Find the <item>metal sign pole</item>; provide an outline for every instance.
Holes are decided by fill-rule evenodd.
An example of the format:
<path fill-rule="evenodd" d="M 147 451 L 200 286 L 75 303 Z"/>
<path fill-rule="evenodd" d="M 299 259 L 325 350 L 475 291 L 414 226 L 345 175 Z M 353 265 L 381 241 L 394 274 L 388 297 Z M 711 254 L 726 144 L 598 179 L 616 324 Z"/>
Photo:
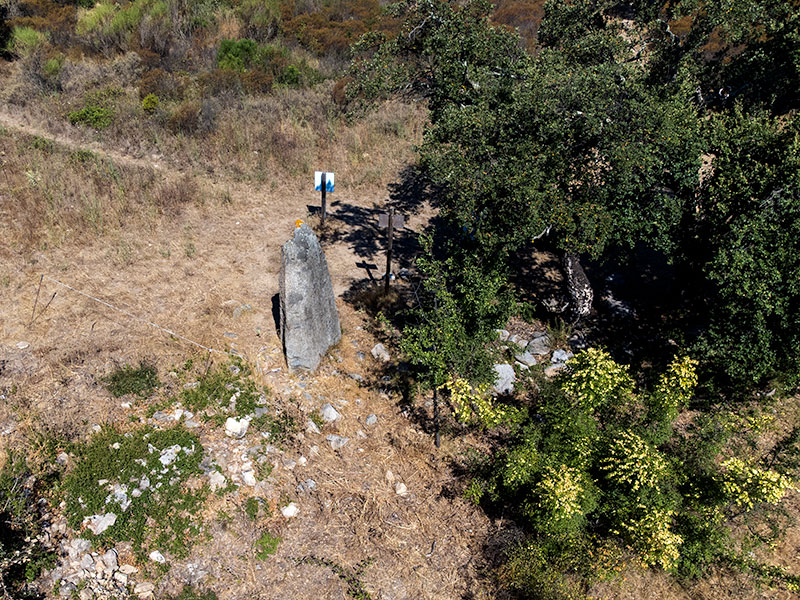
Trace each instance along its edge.
<path fill-rule="evenodd" d="M 394 208 L 390 208 L 389 214 L 387 235 L 388 239 L 387 246 L 386 275 L 384 293 L 388 293 L 390 284 L 391 264 L 393 240 L 394 218 Z"/>
<path fill-rule="evenodd" d="M 321 226 L 324 226 L 326 217 L 326 197 L 327 177 L 327 173 L 322 171 L 321 180 Z"/>

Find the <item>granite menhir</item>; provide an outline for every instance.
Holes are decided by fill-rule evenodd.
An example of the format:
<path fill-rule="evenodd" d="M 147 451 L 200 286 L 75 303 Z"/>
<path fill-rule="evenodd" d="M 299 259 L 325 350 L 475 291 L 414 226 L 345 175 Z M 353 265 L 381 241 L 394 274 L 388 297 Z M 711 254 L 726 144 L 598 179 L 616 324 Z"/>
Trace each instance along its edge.
<path fill-rule="evenodd" d="M 337 343 L 341 337 L 341 329 L 330 275 L 324 253 L 314 232 L 304 223 L 295 228 L 294 236 L 282 246 L 282 265 L 280 275 L 280 318 L 281 338 L 289 371 L 305 370 L 314 371 L 329 347 Z"/>

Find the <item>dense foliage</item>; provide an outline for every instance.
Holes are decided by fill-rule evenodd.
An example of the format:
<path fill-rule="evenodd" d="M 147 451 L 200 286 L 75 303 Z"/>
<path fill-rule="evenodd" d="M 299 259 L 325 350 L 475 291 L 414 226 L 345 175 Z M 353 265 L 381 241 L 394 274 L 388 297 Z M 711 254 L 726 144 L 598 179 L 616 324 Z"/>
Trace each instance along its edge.
<path fill-rule="evenodd" d="M 602 259 L 644 245 L 664 255 L 681 269 L 692 312 L 674 334 L 704 358 L 703 371 L 721 384 L 753 385 L 782 372 L 792 378 L 800 366 L 800 354 L 794 332 L 800 315 L 797 291 L 800 239 L 797 235 L 797 124 L 793 114 L 781 113 L 797 99 L 788 93 L 762 94 L 768 82 L 761 77 L 765 60 L 787 81 L 795 76 L 779 51 L 798 33 L 795 3 L 744 2 L 750 9 L 742 14 L 680 3 L 673 13 L 697 20 L 682 38 L 671 33 L 669 15 L 647 4 L 632 11 L 637 20 L 619 19 L 615 2 L 546 2 L 535 54 L 526 53 L 513 33 L 490 24 L 488 6 L 477 0 L 460 6 L 434 0 L 398 3 L 393 9 L 407 20 L 397 37 L 364 37 L 353 71 L 352 96 L 366 100 L 395 92 L 422 94 L 430 108 L 430 121 L 419 157 L 440 190 L 441 220 L 430 257 L 447 265 L 445 286 L 453 296 L 464 321 L 500 327 L 508 315 L 494 309 L 513 305 L 496 299 L 512 295 L 507 282 L 515 251 L 548 232 L 548 243 L 559 251 Z M 735 94 L 726 91 L 749 64 L 755 80 Z M 743 14 L 765 18 L 757 36 L 743 27 Z M 465 290 L 466 281 L 495 293 L 475 302 Z M 714 37 L 724 58 L 708 59 L 706 46 Z M 704 90 L 723 82 L 712 102 Z"/>

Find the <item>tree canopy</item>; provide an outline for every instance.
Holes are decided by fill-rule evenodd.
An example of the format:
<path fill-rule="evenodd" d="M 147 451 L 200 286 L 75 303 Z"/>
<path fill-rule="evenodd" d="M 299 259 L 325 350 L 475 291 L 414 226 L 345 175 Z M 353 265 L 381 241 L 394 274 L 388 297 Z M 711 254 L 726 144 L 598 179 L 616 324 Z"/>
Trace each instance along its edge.
<path fill-rule="evenodd" d="M 493 318 L 481 330 L 499 326 L 508 315 L 466 299 L 465 282 L 489 281 L 500 296 L 513 294 L 506 281 L 514 252 L 548 231 L 550 244 L 561 251 L 600 259 L 643 243 L 689 272 L 696 312 L 683 340 L 708 356 L 706 371 L 730 383 L 753 385 L 781 371 L 796 374 L 800 356 L 795 334 L 800 305 L 797 301 L 799 237 L 791 233 L 797 226 L 797 123 L 789 109 L 797 103 L 797 2 L 760 1 L 707 3 L 698 0 L 673 3 L 599 1 L 547 2 L 535 52 L 527 54 L 515 32 L 490 24 L 488 3 L 472 0 L 462 5 L 438 0 L 421 0 L 393 5 L 394 14 L 406 18 L 401 33 L 392 39 L 372 36 L 361 41 L 351 94 L 366 100 L 390 93 L 416 94 L 427 100 L 431 116 L 419 157 L 439 190 L 440 221 L 431 256 L 448 256 L 446 284 L 454 294 L 461 318 L 471 321 Z"/>

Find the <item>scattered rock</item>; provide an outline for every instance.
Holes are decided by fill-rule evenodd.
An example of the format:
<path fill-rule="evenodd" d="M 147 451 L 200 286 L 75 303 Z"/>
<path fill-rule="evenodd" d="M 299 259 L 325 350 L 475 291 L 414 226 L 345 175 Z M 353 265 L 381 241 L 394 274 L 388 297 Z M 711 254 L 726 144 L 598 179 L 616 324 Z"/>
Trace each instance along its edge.
<path fill-rule="evenodd" d="M 503 363 L 501 364 L 495 364 L 493 367 L 496 375 L 493 390 L 496 394 L 509 394 L 513 392 L 516 379 L 513 367 L 509 364 Z"/>
<path fill-rule="evenodd" d="M 307 420 L 306 429 L 306 433 L 320 434 L 321 432 L 319 428 L 315 422 L 311 419 L 310 418 Z"/>
<path fill-rule="evenodd" d="M 168 422 L 173 420 L 173 416 L 169 414 L 162 411 L 156 411 L 152 417 L 155 421 L 162 422 Z"/>
<path fill-rule="evenodd" d="M 94 564 L 94 560 L 90 554 L 84 554 L 80 562 L 80 567 L 87 570 L 91 571 L 95 570 Z"/>
<path fill-rule="evenodd" d="M 395 493 L 398 495 L 403 496 L 407 496 L 408 492 L 407 488 L 405 484 L 401 482 L 399 482 L 395 484 Z"/>
<path fill-rule="evenodd" d="M 329 434 L 326 438 L 330 444 L 333 450 L 337 450 L 345 446 L 348 442 L 350 438 L 340 436 L 335 434 Z"/>
<path fill-rule="evenodd" d="M 307 492 L 309 493 L 314 491 L 317 487 L 317 483 L 312 479 L 307 479 L 307 480 L 299 484 L 297 487 L 298 492 Z"/>
<path fill-rule="evenodd" d="M 119 567 L 119 571 L 124 574 L 129 575 L 130 575 L 134 574 L 138 572 L 138 568 L 132 565 L 128 564 L 123 564 Z"/>
<path fill-rule="evenodd" d="M 242 478 L 245 484 L 253 488 L 257 483 L 254 470 L 250 470 L 246 470 L 242 472 Z"/>
<path fill-rule="evenodd" d="M 137 583 L 134 589 L 134 594 L 141 596 L 144 595 L 152 594 L 155 588 L 154 584 L 150 582 L 141 582 Z"/>
<path fill-rule="evenodd" d="M 20 350 L 22 350 L 26 349 L 31 345 L 27 342 L 25 341 L 21 341 L 16 344 L 16 348 Z"/>
<path fill-rule="evenodd" d="M 112 549 L 107 550 L 102 557 L 103 562 L 107 568 L 112 570 L 116 570 L 118 566 L 118 556 L 116 550 Z"/>
<path fill-rule="evenodd" d="M 166 562 L 166 560 L 162 553 L 156 550 L 153 550 L 149 555 L 150 560 L 157 562 L 162 564 Z"/>
<path fill-rule="evenodd" d="M 224 489 L 227 485 L 227 481 L 223 474 L 218 471 L 212 469 L 208 474 L 210 488 L 212 492 L 214 492 L 219 489 Z"/>
<path fill-rule="evenodd" d="M 550 352 L 550 345 L 551 341 L 547 333 L 541 332 L 536 334 L 526 347 L 527 352 L 535 356 L 539 356 L 547 354 Z"/>
<path fill-rule="evenodd" d="M 357 351 L 356 356 L 359 361 L 363 361 L 364 360 L 366 356 L 364 352 L 360 351 Z"/>
<path fill-rule="evenodd" d="M 290 372 L 300 369 L 314 371 L 330 346 L 336 344 L 341 337 L 341 329 L 331 280 L 325 255 L 313 230 L 304 223 L 295 228 L 292 238 L 282 246 L 282 264 L 280 274 L 280 330 L 288 368 Z"/>
<path fill-rule="evenodd" d="M 284 458 L 282 461 L 284 468 L 288 470 L 292 470 L 297 466 L 297 462 L 293 459 L 289 458 Z"/>
<path fill-rule="evenodd" d="M 332 422 L 342 417 L 338 411 L 329 403 L 325 403 L 320 410 L 322 418 L 327 422 Z"/>
<path fill-rule="evenodd" d="M 382 362 L 389 362 L 391 358 L 389 353 L 385 347 L 382 343 L 378 343 L 372 348 L 371 353 L 374 358 Z"/>
<path fill-rule="evenodd" d="M 71 540 L 70 545 L 71 549 L 76 553 L 88 552 L 91 547 L 91 542 L 85 539 L 81 538 L 75 538 Z"/>
<path fill-rule="evenodd" d="M 527 351 L 515 355 L 516 361 L 527 367 L 535 366 L 537 363 L 535 356 L 531 353 Z"/>
<path fill-rule="evenodd" d="M 299 509 L 294 502 L 290 502 L 289 504 L 281 509 L 281 513 L 282 513 L 284 517 L 289 518 L 295 517 L 299 513 Z"/>
<path fill-rule="evenodd" d="M 495 330 L 498 336 L 499 341 L 504 342 L 508 340 L 509 336 L 510 335 L 508 331 L 504 329 L 499 329 Z"/>
<path fill-rule="evenodd" d="M 102 515 L 94 515 L 84 518 L 83 522 L 92 533 L 99 535 L 106 531 L 110 527 L 114 525 L 117 519 L 117 515 L 113 513 L 106 513 Z"/>
<path fill-rule="evenodd" d="M 181 446 L 176 444 L 165 449 L 161 451 L 159 459 L 162 465 L 167 466 L 173 463 L 176 459 L 181 449 Z"/>
<path fill-rule="evenodd" d="M 561 363 L 565 363 L 575 355 L 571 352 L 561 349 L 554 351 L 551 360 L 553 364 Z"/>
<path fill-rule="evenodd" d="M 391 484 L 394 482 L 395 478 L 394 474 L 391 470 L 387 470 L 385 474 L 385 478 L 388 483 Z"/>
<path fill-rule="evenodd" d="M 227 436 L 241 439 L 246 434 L 250 420 L 246 417 L 239 419 L 232 417 L 228 417 L 225 424 L 225 431 Z"/>
<path fill-rule="evenodd" d="M 69 456 L 67 453 L 63 452 L 56 457 L 56 464 L 57 464 L 61 466 L 65 466 L 68 464 L 69 460 Z"/>
<path fill-rule="evenodd" d="M 370 426 L 376 424 L 378 419 L 376 415 L 375 414 L 371 414 L 369 415 L 368 415 L 365 421 L 365 425 Z"/>
<path fill-rule="evenodd" d="M 116 571 L 113 576 L 115 580 L 124 586 L 126 586 L 128 582 L 128 575 L 119 571 Z"/>
<path fill-rule="evenodd" d="M 363 382 L 364 380 L 363 376 L 357 373 L 348 373 L 348 376 L 358 382 Z"/>

